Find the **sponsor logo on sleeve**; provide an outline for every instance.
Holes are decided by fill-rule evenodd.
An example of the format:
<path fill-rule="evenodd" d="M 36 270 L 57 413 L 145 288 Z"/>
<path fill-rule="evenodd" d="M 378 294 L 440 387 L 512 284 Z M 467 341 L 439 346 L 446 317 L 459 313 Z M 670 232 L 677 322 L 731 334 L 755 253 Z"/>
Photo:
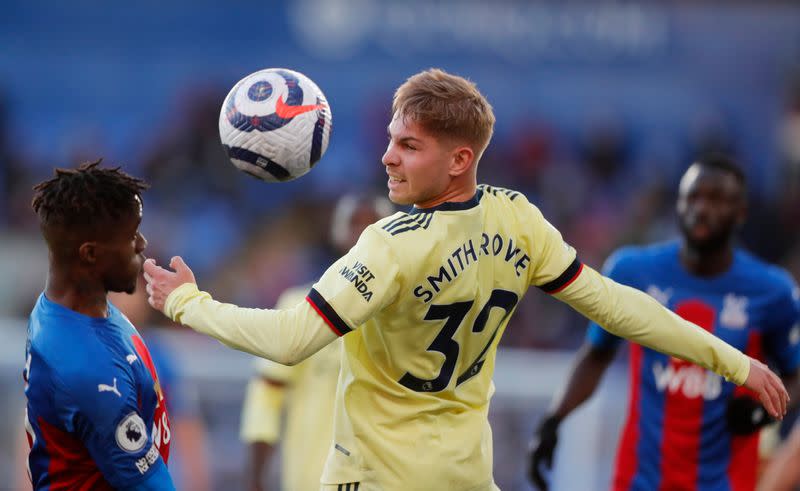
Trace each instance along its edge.
<path fill-rule="evenodd" d="M 129 453 L 135 453 L 141 450 L 147 441 L 147 429 L 143 420 L 135 411 L 128 415 L 118 424 L 115 434 L 116 442 L 121 449 Z"/>
<path fill-rule="evenodd" d="M 159 455 L 158 450 L 154 443 L 146 454 L 141 458 L 137 460 L 135 465 L 141 474 L 145 474 L 149 469 L 156 461 Z"/>
<path fill-rule="evenodd" d="M 362 297 L 368 302 L 372 299 L 373 294 L 368 283 L 376 277 L 369 269 L 369 268 L 359 261 L 355 261 L 351 267 L 343 266 L 339 272 L 339 273 L 345 280 L 349 281 Z"/>

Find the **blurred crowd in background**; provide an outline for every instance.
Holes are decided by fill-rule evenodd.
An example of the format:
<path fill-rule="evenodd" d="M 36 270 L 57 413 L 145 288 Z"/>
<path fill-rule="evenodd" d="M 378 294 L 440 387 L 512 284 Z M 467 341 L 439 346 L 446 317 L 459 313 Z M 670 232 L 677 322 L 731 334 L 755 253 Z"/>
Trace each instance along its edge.
<path fill-rule="evenodd" d="M 382 159 L 393 88 L 418 70 L 436 65 L 474 80 L 495 107 L 498 122 L 496 133 L 479 167 L 479 182 L 523 191 L 578 251 L 582 260 L 597 269 L 618 245 L 661 240 L 675 236 L 674 203 L 678 178 L 695 156 L 708 152 L 726 152 L 744 165 L 750 181 L 750 217 L 740 241 L 763 259 L 783 265 L 800 279 L 800 29 L 800 8 L 788 2 L 737 2 L 734 7 L 711 2 L 570 4 L 562 6 L 521 2 L 480 3 L 459 1 L 307 0 L 292 2 L 242 1 L 224 8 L 205 1 L 176 0 L 163 5 L 118 6 L 89 2 L 57 4 L 11 1 L 0 18 L 0 222 L 0 317 L 25 320 L 46 278 L 46 255 L 30 205 L 32 185 L 50 176 L 52 168 L 100 158 L 148 180 L 152 187 L 144 196 L 143 231 L 150 243 L 145 254 L 163 263 L 180 253 L 194 269 L 200 285 L 220 299 L 250 306 L 271 306 L 285 288 L 314 280 L 333 259 L 327 233 L 333 202 L 345 192 L 386 193 Z M 248 72 L 280 65 L 307 73 L 327 94 L 335 120 L 329 152 L 310 174 L 292 183 L 268 185 L 236 171 L 220 147 L 217 126 L 220 105 L 229 87 Z M 586 322 L 552 299 L 534 292 L 522 301 L 501 342 L 504 347 L 569 350 L 581 344 Z"/>

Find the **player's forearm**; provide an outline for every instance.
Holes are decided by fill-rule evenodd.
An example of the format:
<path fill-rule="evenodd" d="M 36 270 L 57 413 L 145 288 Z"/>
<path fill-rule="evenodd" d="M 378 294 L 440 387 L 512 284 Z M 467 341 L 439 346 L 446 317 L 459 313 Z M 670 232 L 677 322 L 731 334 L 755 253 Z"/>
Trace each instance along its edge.
<path fill-rule="evenodd" d="M 186 283 L 172 292 L 167 299 L 165 305 L 165 314 L 172 319 L 199 332 L 210 336 L 235 349 L 243 351 L 287 365 L 293 365 L 307 358 L 334 340 L 336 336 L 327 326 L 319 315 L 306 303 L 302 303 L 291 309 L 277 310 L 244 308 L 216 301 L 207 293 L 198 290 L 195 284 Z"/>
<path fill-rule="evenodd" d="M 713 371 L 740 386 L 747 380 L 750 364 L 749 359 L 742 353 L 701 328 L 681 318 L 659 304 L 656 300 L 642 292 L 615 282 L 605 277 L 585 266 L 577 279 L 555 297 L 569 304 L 584 315 L 612 333 L 653 349 L 697 364 Z"/>
<path fill-rule="evenodd" d="M 592 396 L 599 384 L 607 368 L 613 359 L 614 350 L 599 350 L 585 344 L 579 352 L 576 362 L 569 377 L 565 390 L 554 401 L 553 408 L 550 413 L 560 421 Z"/>

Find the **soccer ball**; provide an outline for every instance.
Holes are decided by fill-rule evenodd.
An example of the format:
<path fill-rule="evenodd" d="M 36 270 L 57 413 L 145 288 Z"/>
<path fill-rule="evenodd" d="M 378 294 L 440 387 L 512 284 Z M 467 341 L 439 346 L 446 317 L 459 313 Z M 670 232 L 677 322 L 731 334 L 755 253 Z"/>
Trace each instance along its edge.
<path fill-rule="evenodd" d="M 271 182 L 289 181 L 305 174 L 318 162 L 327 149 L 332 125 L 332 115 L 325 96 L 313 81 L 299 72 L 281 68 L 271 68 L 252 73 L 238 82 L 227 95 L 220 111 L 219 128 L 221 142 L 233 164 L 239 169 L 257 178 Z"/>

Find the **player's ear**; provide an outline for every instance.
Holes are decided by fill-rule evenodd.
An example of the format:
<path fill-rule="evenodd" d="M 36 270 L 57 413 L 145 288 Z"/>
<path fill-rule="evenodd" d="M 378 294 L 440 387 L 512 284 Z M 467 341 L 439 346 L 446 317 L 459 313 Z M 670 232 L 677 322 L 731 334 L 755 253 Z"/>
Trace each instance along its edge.
<path fill-rule="evenodd" d="M 95 264 L 97 260 L 97 243 L 94 241 L 90 241 L 88 242 L 84 242 L 79 246 L 78 253 L 79 258 L 81 262 L 89 264 Z"/>
<path fill-rule="evenodd" d="M 468 146 L 465 145 L 456 147 L 453 151 L 452 157 L 449 168 L 450 175 L 454 177 L 462 175 L 472 168 L 474 161 L 474 151 Z"/>

